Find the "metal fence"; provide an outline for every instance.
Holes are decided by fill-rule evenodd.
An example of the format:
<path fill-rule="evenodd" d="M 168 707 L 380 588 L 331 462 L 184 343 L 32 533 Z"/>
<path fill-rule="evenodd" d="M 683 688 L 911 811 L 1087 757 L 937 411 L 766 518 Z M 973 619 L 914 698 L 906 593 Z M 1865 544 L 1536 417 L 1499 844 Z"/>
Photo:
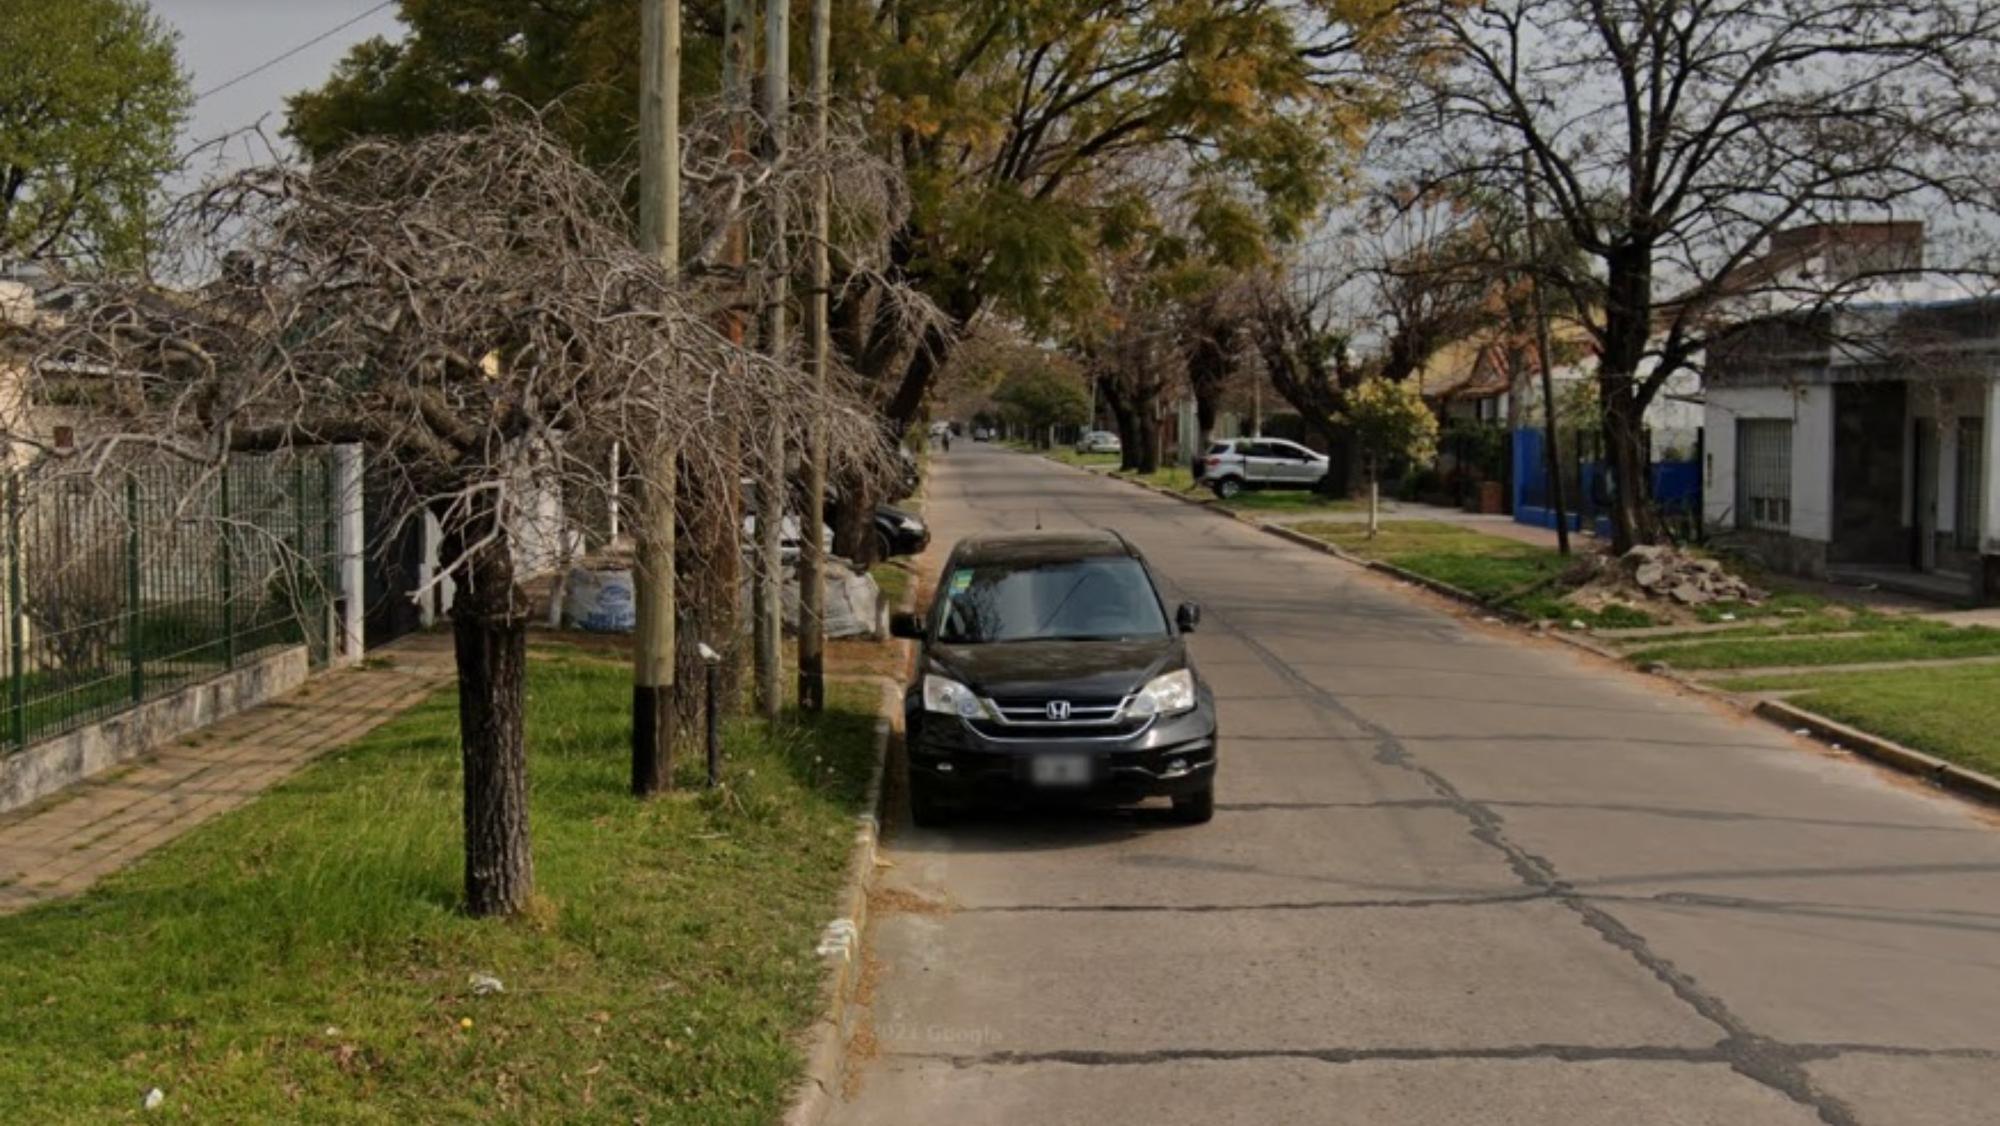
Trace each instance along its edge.
<path fill-rule="evenodd" d="M 5 485 L 6 553 L 3 678 L 0 682 L 0 749 L 15 750 L 212 677 L 282 646 L 305 643 L 315 664 L 327 657 L 337 549 L 335 479 L 330 451 L 237 457 L 221 470 L 174 464 L 147 466 L 98 480 L 50 482 L 10 478 Z"/>

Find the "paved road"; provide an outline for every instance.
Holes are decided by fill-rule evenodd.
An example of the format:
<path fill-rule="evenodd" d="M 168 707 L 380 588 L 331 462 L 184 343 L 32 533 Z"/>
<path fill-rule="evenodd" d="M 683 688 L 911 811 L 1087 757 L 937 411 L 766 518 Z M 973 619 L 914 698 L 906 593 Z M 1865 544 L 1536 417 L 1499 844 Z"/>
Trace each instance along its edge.
<path fill-rule="evenodd" d="M 1029 457 L 966 445 L 940 461 L 930 513 L 944 543 L 975 530 L 1114 526 L 1141 544 L 1175 596 L 1204 603 L 1196 659 L 1218 693 L 1225 738 L 1215 822 L 1178 828 L 1155 814 L 979 819 L 944 832 L 899 831 L 869 947 L 880 968 L 871 1011 L 877 1055 L 860 1063 L 834 1121 L 855 1124 L 1120 1124 L 1266 1123 L 1787 1126 L 1813 1122 L 1922 1126 L 2000 1121 L 2000 834 L 1987 816 L 1559 647 L 1464 621 L 1370 575 L 1193 508 Z"/>

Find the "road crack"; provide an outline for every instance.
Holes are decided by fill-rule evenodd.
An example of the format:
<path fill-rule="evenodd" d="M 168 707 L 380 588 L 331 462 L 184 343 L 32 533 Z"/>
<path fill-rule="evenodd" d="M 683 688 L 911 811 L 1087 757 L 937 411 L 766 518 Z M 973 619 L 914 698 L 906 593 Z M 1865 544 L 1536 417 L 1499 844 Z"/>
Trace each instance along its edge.
<path fill-rule="evenodd" d="M 1752 1031 L 1720 998 L 1702 989 L 1690 976 L 1650 948 L 1645 938 L 1567 883 L 1551 861 L 1525 849 L 1506 835 L 1503 819 L 1494 810 L 1460 792 L 1450 780 L 1418 760 L 1393 731 L 1358 714 L 1337 697 L 1301 674 L 1250 633 L 1231 627 L 1221 615 L 1211 615 L 1273 672 L 1342 720 L 1373 736 L 1376 762 L 1415 774 L 1443 803 L 1468 821 L 1472 837 L 1499 853 L 1524 885 L 1568 908 L 1605 941 L 1629 955 L 1691 1009 L 1724 1032 L 1724 1038 L 1716 1047 L 1717 1059 L 1747 1077 L 1814 1111 L 1827 1126 L 1858 1126 L 1858 1120 L 1845 1102 L 1813 1086 L 1798 1049 Z"/>

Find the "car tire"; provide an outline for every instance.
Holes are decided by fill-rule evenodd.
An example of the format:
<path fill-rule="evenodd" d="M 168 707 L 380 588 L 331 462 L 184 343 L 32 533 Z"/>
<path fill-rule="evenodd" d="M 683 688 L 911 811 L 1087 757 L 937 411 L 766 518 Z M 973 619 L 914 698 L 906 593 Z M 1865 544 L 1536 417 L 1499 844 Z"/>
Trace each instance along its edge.
<path fill-rule="evenodd" d="M 939 802 L 928 784 L 913 774 L 909 780 L 909 803 L 912 824 L 920 828 L 942 828 L 950 822 L 949 810 Z"/>
<path fill-rule="evenodd" d="M 895 557 L 894 543 L 887 534 L 877 531 L 875 535 L 876 558 L 877 562 L 886 562 Z"/>
<path fill-rule="evenodd" d="M 1199 790 L 1172 798 L 1172 811 L 1175 821 L 1186 824 L 1203 824 L 1212 820 L 1214 809 L 1214 793 L 1213 782 L 1211 781 Z"/>
<path fill-rule="evenodd" d="M 1230 500 L 1242 492 L 1243 484 L 1240 478 L 1232 476 L 1217 479 L 1211 486 L 1214 493 L 1220 500 Z"/>

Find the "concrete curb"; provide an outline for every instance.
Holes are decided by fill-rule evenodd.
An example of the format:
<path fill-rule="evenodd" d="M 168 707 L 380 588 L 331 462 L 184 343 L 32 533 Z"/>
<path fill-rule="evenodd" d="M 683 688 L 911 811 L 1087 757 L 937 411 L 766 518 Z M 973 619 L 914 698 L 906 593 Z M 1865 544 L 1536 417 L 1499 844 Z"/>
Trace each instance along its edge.
<path fill-rule="evenodd" d="M 1795 733 L 1803 732 L 1821 742 L 1862 755 L 1885 766 L 1923 779 L 1937 786 L 1992 804 L 2000 804 L 2000 780 L 1956 765 L 1782 701 L 1770 699 L 1759 700 L 1726 691 L 1666 667 L 1641 669 L 1618 652 L 1584 635 L 1556 629 L 1537 632 L 1627 669 L 1663 679 L 1680 687 L 1717 700 Z M 1470 592 L 1393 565 L 1357 557 L 1328 542 L 1172 490 L 1102 471 L 1066 466 L 1116 480 L 1199 507 L 1293 543 L 1427 589 L 1521 627 L 1532 624 L 1524 614 L 1487 604 Z"/>
<path fill-rule="evenodd" d="M 807 1065 L 781 1119 L 783 1126 L 817 1126 L 826 1119 L 841 1086 L 847 1043 L 853 1030 L 856 996 L 862 975 L 863 943 L 868 921 L 868 902 L 877 867 L 885 777 L 894 721 L 902 706 L 901 685 L 892 677 L 871 677 L 882 689 L 881 709 L 875 728 L 874 762 L 850 854 L 847 878 L 840 894 L 841 914 L 825 926 L 817 950 L 826 972 L 819 1014 L 804 1035 Z M 914 606 L 918 585 L 913 581 L 900 601 L 899 610 L 908 611 Z M 910 646 L 904 642 L 906 662 Z"/>
<path fill-rule="evenodd" d="M 1756 702 L 1753 711 L 1760 717 L 1843 750 L 1849 750 L 1896 770 L 1921 778 L 1937 786 L 1992 804 L 2000 804 L 2000 780 L 1962 767 L 1779 700 L 1766 699 Z"/>
<path fill-rule="evenodd" d="M 866 794 L 863 813 L 858 815 L 846 882 L 841 893 L 842 914 L 824 928 L 817 951 L 826 969 L 820 1012 L 805 1035 L 807 1049 L 804 1073 L 781 1120 L 785 1126 L 816 1126 L 826 1118 L 840 1085 L 853 1000 L 861 979 L 862 939 L 867 923 L 869 891 L 873 883 L 879 839 L 879 814 L 894 707 L 900 706 L 900 698 L 889 678 L 882 678 L 883 711 L 875 728 L 875 763 Z"/>

